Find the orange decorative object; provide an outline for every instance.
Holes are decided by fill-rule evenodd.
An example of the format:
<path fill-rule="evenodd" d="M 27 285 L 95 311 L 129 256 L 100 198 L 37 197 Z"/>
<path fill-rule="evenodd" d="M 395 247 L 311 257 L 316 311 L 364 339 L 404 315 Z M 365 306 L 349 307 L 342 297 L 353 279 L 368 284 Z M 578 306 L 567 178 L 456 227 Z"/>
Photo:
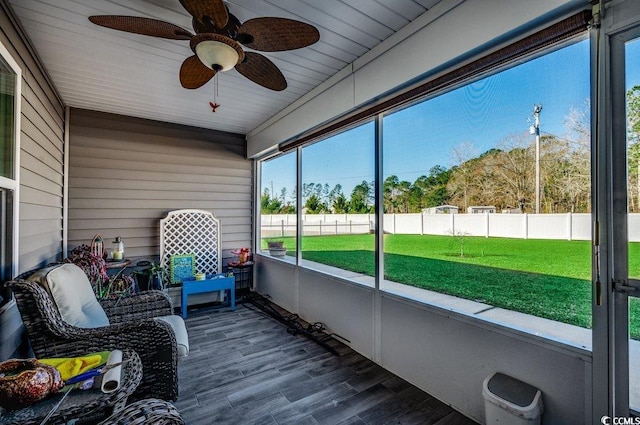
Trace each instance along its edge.
<path fill-rule="evenodd" d="M 249 257 L 250 253 L 249 248 L 241 248 L 239 249 L 233 250 L 232 253 L 238 256 L 237 264 L 242 264 L 246 263 L 249 259 Z"/>

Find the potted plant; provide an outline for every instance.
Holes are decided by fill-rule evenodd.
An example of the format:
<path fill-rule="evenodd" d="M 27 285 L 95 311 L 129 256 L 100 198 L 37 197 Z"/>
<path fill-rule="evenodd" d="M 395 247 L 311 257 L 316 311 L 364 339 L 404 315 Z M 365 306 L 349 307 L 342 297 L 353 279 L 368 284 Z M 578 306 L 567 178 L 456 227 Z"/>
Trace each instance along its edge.
<path fill-rule="evenodd" d="M 286 253 L 286 249 L 284 246 L 284 241 L 280 240 L 275 240 L 271 241 L 268 241 L 267 243 L 270 255 L 276 257 L 281 257 L 285 255 Z"/>
<path fill-rule="evenodd" d="M 149 266 L 141 270 L 134 271 L 134 273 L 138 286 L 141 291 L 150 290 L 164 290 L 166 279 L 166 268 L 155 262 L 144 261 L 137 264 L 140 266 Z"/>
<path fill-rule="evenodd" d="M 114 298 L 128 295 L 134 291 L 134 280 L 130 275 L 123 275 L 124 267 L 116 274 L 110 277 L 107 271 L 105 260 L 100 256 L 94 254 L 92 248 L 84 244 L 73 249 L 68 257 L 62 261 L 69 263 L 73 263 L 83 270 L 91 284 L 95 294 L 98 299 Z"/>
<path fill-rule="evenodd" d="M 270 240 L 272 241 L 268 241 L 267 244 L 269 249 L 274 248 L 283 248 L 284 246 L 284 241 L 282 240 Z"/>

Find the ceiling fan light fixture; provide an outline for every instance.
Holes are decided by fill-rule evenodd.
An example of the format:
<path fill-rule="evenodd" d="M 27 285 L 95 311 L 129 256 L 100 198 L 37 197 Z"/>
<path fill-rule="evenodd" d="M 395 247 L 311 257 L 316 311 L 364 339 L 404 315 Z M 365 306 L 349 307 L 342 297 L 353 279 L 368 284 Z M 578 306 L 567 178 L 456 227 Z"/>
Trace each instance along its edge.
<path fill-rule="evenodd" d="M 190 44 L 192 49 L 202 63 L 207 67 L 218 72 L 230 70 L 238 63 L 244 59 L 244 52 L 240 44 L 229 38 L 218 34 L 210 33 L 196 34 L 191 40 Z"/>
<path fill-rule="evenodd" d="M 236 50 L 227 44 L 213 40 L 207 40 L 199 43 L 195 49 L 195 53 L 204 65 L 216 71 L 226 71 L 234 67 L 238 62 L 239 56 Z"/>

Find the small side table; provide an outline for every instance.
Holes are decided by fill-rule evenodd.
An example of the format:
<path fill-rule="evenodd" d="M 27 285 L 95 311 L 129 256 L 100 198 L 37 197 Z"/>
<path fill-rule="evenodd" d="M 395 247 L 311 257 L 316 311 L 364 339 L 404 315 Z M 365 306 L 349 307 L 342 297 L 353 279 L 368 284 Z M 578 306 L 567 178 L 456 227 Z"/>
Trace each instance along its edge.
<path fill-rule="evenodd" d="M 188 303 L 187 303 L 188 295 L 202 293 L 226 290 L 230 290 L 230 297 L 229 299 L 232 312 L 235 308 L 235 277 L 226 277 L 225 275 L 219 274 L 220 275 L 207 276 L 207 279 L 203 280 L 182 280 L 182 287 L 181 308 L 183 320 L 187 318 Z"/>
<path fill-rule="evenodd" d="M 246 296 L 251 290 L 253 286 L 253 270 L 254 262 L 248 261 L 244 263 L 229 263 L 228 268 L 233 272 L 235 280 L 236 289 L 236 293 L 239 296 Z"/>
<path fill-rule="evenodd" d="M 103 393 L 98 387 L 87 390 L 73 389 L 47 422 L 47 424 L 63 424 L 70 422 L 77 424 L 94 423 L 122 410 L 125 406 L 128 398 L 135 390 L 141 381 L 142 377 L 142 364 L 138 355 L 133 350 L 123 350 L 123 360 L 128 360 L 122 367 L 121 384 L 117 391 L 107 394 Z M 37 425 L 41 422 L 65 394 L 59 393 L 30 406 L 16 410 L 5 410 L 0 407 L 0 423 L 8 425 Z"/>
<path fill-rule="evenodd" d="M 132 260 L 126 259 L 122 260 L 111 260 L 105 261 L 106 267 L 108 269 L 112 269 L 117 268 L 124 269 L 130 265 Z"/>

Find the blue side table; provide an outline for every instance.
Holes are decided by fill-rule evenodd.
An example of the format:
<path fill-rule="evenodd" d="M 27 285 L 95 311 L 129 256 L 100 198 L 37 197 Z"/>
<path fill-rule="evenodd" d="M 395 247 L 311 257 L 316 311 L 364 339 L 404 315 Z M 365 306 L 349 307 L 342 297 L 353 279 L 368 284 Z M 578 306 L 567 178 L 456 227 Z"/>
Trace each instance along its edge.
<path fill-rule="evenodd" d="M 187 278 L 182 281 L 182 291 L 181 304 L 182 316 L 185 320 L 187 317 L 187 301 L 188 295 L 202 293 L 226 290 L 230 290 L 230 298 L 229 296 L 231 311 L 235 310 L 235 277 L 227 277 L 221 273 L 217 275 L 208 275 L 205 280 L 195 280 L 195 278 Z"/>

